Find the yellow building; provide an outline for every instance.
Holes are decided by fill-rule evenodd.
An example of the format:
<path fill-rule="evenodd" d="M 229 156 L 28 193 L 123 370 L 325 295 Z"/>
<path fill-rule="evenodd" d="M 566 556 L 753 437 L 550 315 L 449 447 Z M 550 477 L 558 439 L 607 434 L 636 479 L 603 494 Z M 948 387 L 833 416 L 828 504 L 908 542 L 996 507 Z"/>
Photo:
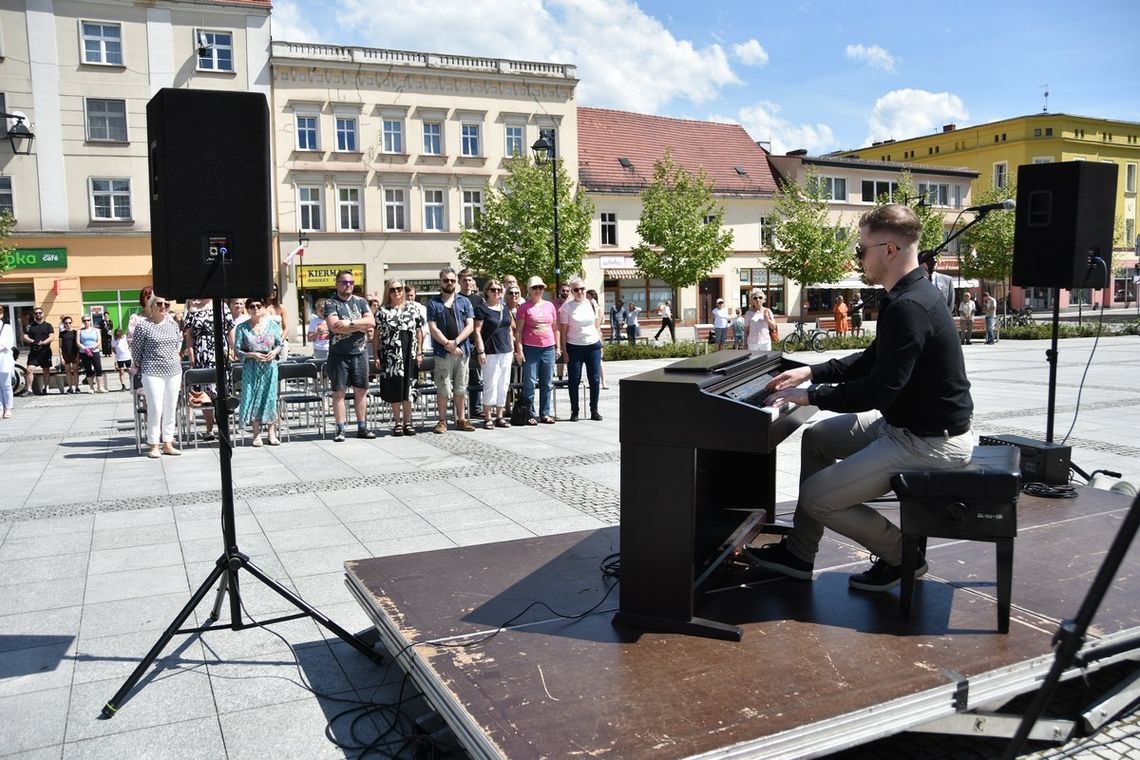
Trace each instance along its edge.
<path fill-rule="evenodd" d="M 1095 161 L 1115 164 L 1119 167 L 1112 286 L 1104 292 L 1089 294 L 1091 302 L 1122 307 L 1135 301 L 1132 278 L 1137 259 L 1135 247 L 1137 243 L 1137 175 L 1140 162 L 1140 122 L 1103 119 L 1065 114 L 1041 113 L 961 128 L 949 123 L 935 134 L 902 140 L 887 140 L 856 150 L 839 152 L 835 155 L 880 161 L 929 164 L 972 168 L 980 174 L 972 186 L 975 193 L 984 188 L 1001 187 L 1016 179 L 1018 165 L 1070 161 Z M 1048 290 L 1029 288 L 1025 294 L 1026 303 L 1035 308 L 1051 307 Z M 1068 294 L 1062 292 L 1062 306 L 1066 305 Z"/>
<path fill-rule="evenodd" d="M 28 3 L 18 0 L 0 5 L 0 111 L 23 115 L 34 136 L 29 155 L 14 155 L 6 140 L 0 142 L 0 207 L 14 216 L 15 268 L 0 280 L 0 308 L 21 324 L 34 306 L 44 307 L 47 321 L 56 326 L 62 316 L 106 312 L 117 327 L 137 307 L 138 289 L 152 281 L 147 158 L 146 105 L 155 92 L 165 87 L 251 91 L 269 95 L 269 0 L 194 0 L 190 2 L 116 3 L 74 2 Z"/>

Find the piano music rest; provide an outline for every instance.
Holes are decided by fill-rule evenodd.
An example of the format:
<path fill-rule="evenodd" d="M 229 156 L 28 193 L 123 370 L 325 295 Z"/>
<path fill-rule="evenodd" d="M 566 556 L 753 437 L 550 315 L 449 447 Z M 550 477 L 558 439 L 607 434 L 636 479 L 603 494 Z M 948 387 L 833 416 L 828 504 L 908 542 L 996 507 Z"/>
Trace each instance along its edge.
<path fill-rule="evenodd" d="M 1017 506 L 1020 490 L 1019 449 L 1011 446 L 979 446 L 974 448 L 970 462 L 964 467 L 946 470 L 916 471 L 901 472 L 893 476 L 891 482 L 900 503 L 900 527 L 903 534 L 903 557 L 900 596 L 900 616 L 909 619 L 918 552 L 925 549 L 927 536 L 994 542 L 996 549 L 998 632 L 1008 633 L 1012 590 L 1013 542 L 1017 532 Z"/>
<path fill-rule="evenodd" d="M 621 578 L 619 609 L 613 623 L 651 630 L 683 633 L 739 641 L 742 633 L 738 627 L 694 616 L 695 595 L 717 567 L 741 545 L 750 541 L 774 521 L 776 446 L 814 413 L 814 407 L 796 407 L 780 410 L 761 407 L 764 386 L 773 375 L 798 365 L 777 352 L 728 351 L 693 357 L 653 371 L 623 379 L 620 384 L 621 498 Z"/>

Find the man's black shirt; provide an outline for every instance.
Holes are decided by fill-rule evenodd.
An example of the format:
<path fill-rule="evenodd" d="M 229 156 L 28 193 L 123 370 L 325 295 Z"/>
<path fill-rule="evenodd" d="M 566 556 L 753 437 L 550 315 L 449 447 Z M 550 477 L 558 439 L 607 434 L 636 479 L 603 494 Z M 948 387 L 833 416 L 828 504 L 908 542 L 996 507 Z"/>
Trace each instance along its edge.
<path fill-rule="evenodd" d="M 822 409 L 840 412 L 856 412 L 879 409 L 888 424 L 920 434 L 935 435 L 941 430 L 966 428 L 974 411 L 958 333 L 940 292 L 925 276 L 920 266 L 908 273 L 881 300 L 875 340 L 864 352 L 812 366 L 812 382 L 839 384 L 817 388 L 812 395 L 814 404 Z"/>

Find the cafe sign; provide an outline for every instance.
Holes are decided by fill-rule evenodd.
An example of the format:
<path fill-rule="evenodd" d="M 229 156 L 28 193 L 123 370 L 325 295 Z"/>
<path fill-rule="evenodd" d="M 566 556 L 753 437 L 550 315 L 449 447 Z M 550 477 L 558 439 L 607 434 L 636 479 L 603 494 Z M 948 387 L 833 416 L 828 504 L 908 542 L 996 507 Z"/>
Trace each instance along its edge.
<path fill-rule="evenodd" d="M 20 248 L 12 251 L 4 257 L 5 266 L 16 270 L 35 269 L 67 269 L 67 255 L 66 248 Z"/>
<path fill-rule="evenodd" d="M 299 289 L 325 289 L 331 292 L 336 290 L 336 272 L 347 269 L 352 271 L 356 288 L 364 288 L 365 269 L 364 265 L 302 265 L 297 265 L 297 281 Z"/>

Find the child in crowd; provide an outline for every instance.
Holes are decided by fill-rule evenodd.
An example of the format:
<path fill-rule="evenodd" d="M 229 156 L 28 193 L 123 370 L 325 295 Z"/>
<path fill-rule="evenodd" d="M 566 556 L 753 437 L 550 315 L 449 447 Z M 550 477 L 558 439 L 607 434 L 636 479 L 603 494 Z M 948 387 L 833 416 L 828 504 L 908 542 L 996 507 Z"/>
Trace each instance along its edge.
<path fill-rule="evenodd" d="M 121 386 L 121 391 L 126 391 L 128 387 L 125 377 L 125 372 L 129 377 L 129 370 L 132 364 L 132 358 L 127 338 L 121 329 L 114 330 L 114 340 L 113 347 L 115 358 L 117 371 Z"/>
<path fill-rule="evenodd" d="M 734 312 L 734 318 L 731 325 L 733 333 L 733 345 L 734 349 L 740 349 L 744 348 L 744 343 L 745 339 L 744 332 L 745 323 L 741 313 L 741 309 L 737 308 Z"/>

